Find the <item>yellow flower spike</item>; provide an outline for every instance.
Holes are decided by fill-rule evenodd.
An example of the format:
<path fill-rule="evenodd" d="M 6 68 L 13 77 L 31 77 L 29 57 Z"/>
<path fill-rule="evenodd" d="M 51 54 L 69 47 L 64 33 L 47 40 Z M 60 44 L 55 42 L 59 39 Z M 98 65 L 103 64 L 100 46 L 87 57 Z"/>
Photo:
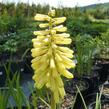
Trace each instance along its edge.
<path fill-rule="evenodd" d="M 70 58 L 73 58 L 73 50 L 70 49 L 66 47 L 63 47 L 64 43 L 66 45 L 71 43 L 72 41 L 70 37 L 70 34 L 64 32 L 68 31 L 67 30 L 67 28 L 62 25 L 58 25 L 61 24 L 66 21 L 66 17 L 63 17 L 55 18 L 55 10 L 51 10 L 48 14 L 49 15 L 37 14 L 36 13 L 35 20 L 40 21 L 47 21 L 44 23 L 39 24 L 39 27 L 43 29 L 44 28 L 46 28 L 46 30 L 36 31 L 34 31 L 34 35 L 38 36 L 32 40 L 33 45 L 33 49 L 31 50 L 33 59 L 31 62 L 33 64 L 31 65 L 34 70 L 34 74 L 33 79 L 35 82 L 35 87 L 39 88 L 40 89 L 44 86 L 51 90 L 52 96 L 51 94 L 52 101 L 52 107 L 50 108 L 55 109 L 55 104 L 58 103 L 59 103 L 60 98 L 62 99 L 65 95 L 64 85 L 62 80 L 61 76 L 63 76 L 67 78 L 73 78 L 73 74 L 68 71 L 68 69 L 76 67 L 74 61 Z M 60 33 L 61 31 L 61 35 Z M 57 25 L 59 26 L 56 26 Z"/>
<path fill-rule="evenodd" d="M 34 18 L 35 20 L 40 21 L 50 21 L 50 17 L 47 15 L 40 14 L 36 14 L 36 16 Z"/>
<path fill-rule="evenodd" d="M 52 19 L 54 20 L 53 24 L 56 25 L 60 24 L 64 22 L 65 22 L 66 18 L 67 17 L 61 17 L 60 18 L 56 18 Z"/>

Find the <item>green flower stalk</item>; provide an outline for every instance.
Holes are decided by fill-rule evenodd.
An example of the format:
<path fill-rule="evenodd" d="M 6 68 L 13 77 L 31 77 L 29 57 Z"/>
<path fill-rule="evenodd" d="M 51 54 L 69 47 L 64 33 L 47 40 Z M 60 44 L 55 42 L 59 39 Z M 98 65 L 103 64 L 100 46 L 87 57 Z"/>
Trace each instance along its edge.
<path fill-rule="evenodd" d="M 68 69 L 76 67 L 75 66 L 75 64 L 73 60 L 70 59 L 73 58 L 73 51 L 70 49 L 66 47 L 63 47 L 63 45 L 66 45 L 71 43 L 70 35 L 67 33 L 62 33 L 67 31 L 67 28 L 62 25 L 58 25 L 66 21 L 66 17 L 64 17 L 54 18 L 55 14 L 55 10 L 51 10 L 48 14 L 49 15 L 37 14 L 36 13 L 35 20 L 40 21 L 44 21 L 43 23 L 39 24 L 39 27 L 43 29 L 44 27 L 45 29 L 46 30 L 36 31 L 34 33 L 37 37 L 33 39 L 32 38 L 33 46 L 34 48 L 31 50 L 33 59 L 32 62 L 32 68 L 33 68 L 35 73 L 34 74 L 33 79 L 35 82 L 35 87 L 39 88 L 40 89 L 44 86 L 51 90 L 53 96 L 52 97 L 54 104 L 59 103 L 59 99 L 64 97 L 65 95 L 64 85 L 62 80 L 61 76 L 63 76 L 67 78 L 73 78 L 73 74 L 68 71 Z M 54 109 L 53 107 L 52 109 Z M 57 25 L 59 26 L 56 26 Z"/>

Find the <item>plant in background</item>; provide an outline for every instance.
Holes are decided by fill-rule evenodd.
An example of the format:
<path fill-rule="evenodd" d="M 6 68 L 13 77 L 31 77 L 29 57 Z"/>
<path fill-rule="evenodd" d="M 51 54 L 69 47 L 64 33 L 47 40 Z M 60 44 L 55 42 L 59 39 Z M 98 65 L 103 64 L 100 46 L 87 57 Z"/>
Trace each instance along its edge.
<path fill-rule="evenodd" d="M 21 86 L 20 85 L 20 75 L 16 73 L 18 73 L 17 71 L 14 75 L 13 79 L 11 80 L 9 80 L 9 86 L 11 94 L 15 102 L 18 109 L 22 109 L 22 108 L 24 104 L 26 108 L 27 106 L 27 109 L 30 109 L 30 105 L 28 101 L 26 96 L 25 95 Z"/>
<path fill-rule="evenodd" d="M 16 40 L 12 39 L 10 41 L 9 39 L 6 43 L 5 41 L 5 44 L 3 44 L 4 51 L 9 53 L 13 53 L 11 54 L 16 53 L 17 49 L 17 44 Z"/>
<path fill-rule="evenodd" d="M 10 93 L 9 95 L 9 90 L 8 92 L 4 90 L 0 89 L 0 109 L 6 109 L 8 104 L 8 100 Z"/>
<path fill-rule="evenodd" d="M 3 48 L 1 44 L 0 47 L 0 55 L 3 51 Z"/>
<path fill-rule="evenodd" d="M 45 108 L 47 107 L 50 108 L 49 102 L 50 104 L 50 98 L 48 90 L 47 91 L 45 86 L 43 89 L 39 89 L 35 88 L 34 87 L 31 83 L 28 83 L 28 84 L 31 94 L 29 97 L 30 102 L 32 106 L 32 107 L 36 108 L 40 108 L 42 105 L 44 109 Z"/>
<path fill-rule="evenodd" d="M 63 98 L 65 95 L 64 85 L 61 76 L 63 76 L 69 78 L 73 78 L 73 74 L 68 71 L 68 69 L 73 68 L 75 67 L 75 63 L 69 58 L 73 58 L 73 51 L 70 49 L 66 47 L 61 46 L 64 45 L 66 45 L 71 43 L 70 35 L 66 33 L 61 33 L 67 31 L 67 28 L 62 25 L 58 25 L 62 23 L 66 20 L 66 17 L 64 17 L 54 18 L 55 14 L 55 10 L 51 10 L 48 14 L 49 15 L 37 14 L 36 13 L 35 20 L 39 21 L 43 21 L 43 23 L 38 25 L 40 26 L 39 27 L 43 29 L 43 28 L 47 28 L 47 29 L 39 31 L 35 31 L 34 34 L 38 36 L 32 40 L 33 44 L 32 55 L 33 58 L 32 63 L 32 68 L 33 68 L 35 72 L 33 78 L 33 79 L 35 82 L 35 88 L 36 86 L 39 90 L 40 89 L 44 86 L 46 86 L 51 92 L 51 109 L 56 109 L 56 104 L 59 103 L 60 98 Z M 59 26 L 56 26 L 57 25 Z"/>
<path fill-rule="evenodd" d="M 15 72 L 15 73 L 11 79 L 11 70 L 10 72 L 11 61 L 9 64 L 5 65 L 4 66 L 5 72 L 7 77 L 6 78 L 5 85 L 4 87 L 0 87 L 0 109 L 12 109 L 16 108 L 18 109 L 22 109 L 23 106 L 27 108 L 25 109 L 30 109 L 30 105 L 26 96 L 25 95 L 23 90 L 21 86 L 20 85 L 20 77 L 19 72 Z M 16 106 L 14 105 L 13 107 L 13 102 L 12 102 L 13 100 L 15 104 L 16 102 Z"/>
<path fill-rule="evenodd" d="M 93 58 L 92 60 L 94 50 L 95 48 L 95 42 L 93 38 L 89 35 L 85 35 L 81 36 L 79 34 L 76 38 L 76 42 L 77 56 L 77 72 L 79 76 L 82 76 L 84 74 L 90 74 L 91 72 L 92 65 L 93 63 Z"/>
<path fill-rule="evenodd" d="M 109 29 L 108 31 L 104 33 L 103 32 L 101 36 L 95 39 L 96 41 L 97 46 L 95 54 L 97 55 L 95 56 L 99 56 L 97 57 L 104 59 L 109 59 Z"/>

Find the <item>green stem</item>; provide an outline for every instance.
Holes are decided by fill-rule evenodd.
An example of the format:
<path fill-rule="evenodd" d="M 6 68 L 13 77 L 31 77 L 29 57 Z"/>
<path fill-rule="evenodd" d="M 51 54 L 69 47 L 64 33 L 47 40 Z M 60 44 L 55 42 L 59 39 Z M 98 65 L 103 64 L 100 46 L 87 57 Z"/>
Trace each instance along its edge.
<path fill-rule="evenodd" d="M 51 109 L 56 109 L 56 105 L 52 92 L 51 95 Z"/>
<path fill-rule="evenodd" d="M 87 107 L 83 97 L 77 85 L 76 86 L 76 87 L 78 91 L 78 93 L 79 93 L 83 103 L 85 109 L 87 109 Z"/>

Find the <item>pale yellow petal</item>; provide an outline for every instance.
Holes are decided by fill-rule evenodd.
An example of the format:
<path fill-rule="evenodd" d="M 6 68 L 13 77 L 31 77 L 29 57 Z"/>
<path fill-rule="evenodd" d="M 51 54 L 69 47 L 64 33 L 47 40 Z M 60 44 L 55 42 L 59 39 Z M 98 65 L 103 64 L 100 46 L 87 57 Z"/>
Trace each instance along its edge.
<path fill-rule="evenodd" d="M 61 56 L 57 53 L 55 53 L 55 59 L 58 61 L 62 61 L 62 60 Z"/>
<path fill-rule="evenodd" d="M 66 93 L 65 92 L 64 88 L 62 87 L 63 88 L 59 88 L 59 93 L 61 97 L 61 99 L 63 99 Z"/>
<path fill-rule="evenodd" d="M 50 68 L 55 68 L 55 62 L 53 58 L 51 58 L 50 61 Z"/>
<path fill-rule="evenodd" d="M 57 86 L 62 88 L 64 85 L 64 84 L 60 76 L 59 76 L 55 78 L 57 85 Z"/>
<path fill-rule="evenodd" d="M 52 76 L 53 78 L 57 78 L 59 75 L 57 71 L 56 67 L 52 69 L 51 70 Z"/>
<path fill-rule="evenodd" d="M 59 94 L 58 90 L 55 90 L 54 93 L 54 97 L 55 103 L 59 103 Z"/>

